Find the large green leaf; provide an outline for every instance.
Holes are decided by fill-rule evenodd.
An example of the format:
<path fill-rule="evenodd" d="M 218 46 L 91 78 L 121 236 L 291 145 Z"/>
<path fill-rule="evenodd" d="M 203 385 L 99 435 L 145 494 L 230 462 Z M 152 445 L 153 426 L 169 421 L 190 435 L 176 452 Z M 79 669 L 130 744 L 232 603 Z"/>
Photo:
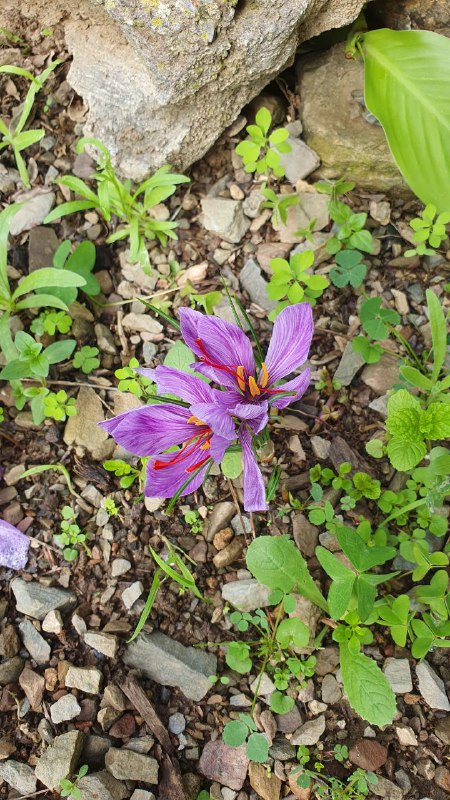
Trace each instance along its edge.
<path fill-rule="evenodd" d="M 397 31 L 382 29 L 368 32 L 362 36 L 362 45 L 365 67 L 365 101 L 368 108 L 377 118 L 383 127 L 391 150 L 398 166 L 408 184 L 422 202 L 434 204 L 439 212 L 448 211 L 450 207 L 450 38 L 428 31 Z"/>
<path fill-rule="evenodd" d="M 385 676 L 373 660 L 361 653 L 351 653 L 346 642 L 341 642 L 340 647 L 340 659 L 341 671 L 344 688 L 351 706 L 361 717 L 373 725 L 383 726 L 392 723 L 396 710 L 396 703 L 394 694 Z"/>

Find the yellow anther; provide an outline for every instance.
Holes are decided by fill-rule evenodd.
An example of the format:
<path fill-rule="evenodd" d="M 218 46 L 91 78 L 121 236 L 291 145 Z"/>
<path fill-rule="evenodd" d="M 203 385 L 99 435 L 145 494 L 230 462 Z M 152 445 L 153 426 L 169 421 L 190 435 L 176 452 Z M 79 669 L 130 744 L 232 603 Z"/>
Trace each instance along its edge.
<path fill-rule="evenodd" d="M 263 361 L 261 365 L 262 375 L 259 380 L 259 384 L 261 388 L 265 388 L 267 385 L 269 381 L 269 376 L 267 368 L 265 362 L 264 363 Z"/>
<path fill-rule="evenodd" d="M 244 367 L 239 365 L 236 369 L 236 374 L 238 382 L 239 387 L 241 391 L 245 391 L 246 386 L 245 379 L 245 374 Z"/>
<path fill-rule="evenodd" d="M 190 423 L 194 424 L 198 426 L 203 426 L 205 423 L 200 420 L 196 417 L 194 416 L 190 416 L 192 417 L 188 418 L 187 422 Z"/>
<path fill-rule="evenodd" d="M 210 442 L 208 439 L 205 443 L 200 446 L 201 451 L 202 450 L 206 450 L 210 449 Z"/>
<path fill-rule="evenodd" d="M 248 381 L 250 392 L 253 398 L 254 397 L 260 395 L 260 390 L 253 376 L 250 376 L 248 380 Z"/>

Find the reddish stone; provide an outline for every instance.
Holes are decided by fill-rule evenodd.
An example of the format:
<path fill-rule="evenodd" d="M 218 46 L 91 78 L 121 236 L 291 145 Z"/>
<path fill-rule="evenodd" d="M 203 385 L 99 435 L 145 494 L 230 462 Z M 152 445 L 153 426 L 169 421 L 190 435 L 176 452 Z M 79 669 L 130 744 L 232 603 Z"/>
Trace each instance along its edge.
<path fill-rule="evenodd" d="M 387 749 L 375 740 L 371 739 L 360 739 L 354 744 L 349 753 L 349 760 L 357 766 L 365 770 L 374 772 L 386 763 L 387 759 Z"/>
<path fill-rule="evenodd" d="M 134 716 L 130 713 L 126 713 L 118 720 L 112 726 L 109 730 L 109 735 L 116 738 L 124 739 L 132 736 L 136 728 L 136 724 Z"/>
<path fill-rule="evenodd" d="M 246 778 L 249 761 L 246 755 L 246 749 L 245 745 L 236 748 L 227 745 L 220 739 L 206 743 L 199 762 L 199 771 L 209 780 L 216 781 L 220 784 L 226 786 L 235 791 L 239 791 L 242 787 Z"/>
<path fill-rule="evenodd" d="M 445 791 L 445 792 L 450 793 L 450 771 L 446 767 L 441 766 L 436 769 L 434 780 L 437 786 Z"/>

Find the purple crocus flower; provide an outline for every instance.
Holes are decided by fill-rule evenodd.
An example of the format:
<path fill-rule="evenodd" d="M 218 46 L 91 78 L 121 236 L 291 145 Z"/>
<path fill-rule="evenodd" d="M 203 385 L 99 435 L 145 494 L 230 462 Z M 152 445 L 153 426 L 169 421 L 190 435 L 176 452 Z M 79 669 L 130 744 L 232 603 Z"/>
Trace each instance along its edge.
<path fill-rule="evenodd" d="M 131 410 L 99 424 L 111 434 L 119 444 L 137 456 L 147 457 L 145 495 L 152 497 L 172 497 L 192 475 L 191 480 L 182 492 L 182 496 L 195 491 L 202 483 L 211 459 L 219 464 L 227 448 L 236 437 L 235 425 L 227 409 L 223 393 L 213 389 L 199 378 L 169 367 L 160 366 L 153 370 L 141 370 L 157 382 L 160 394 L 174 394 L 190 405 L 186 408 L 170 402 Z M 163 452 L 177 445 L 181 445 L 179 450 L 168 453 Z"/>
<path fill-rule="evenodd" d="M 29 537 L 24 534 L 14 526 L 4 520 L 0 520 L 0 565 L 10 569 L 19 570 L 24 569 L 27 562 L 30 543 Z"/>

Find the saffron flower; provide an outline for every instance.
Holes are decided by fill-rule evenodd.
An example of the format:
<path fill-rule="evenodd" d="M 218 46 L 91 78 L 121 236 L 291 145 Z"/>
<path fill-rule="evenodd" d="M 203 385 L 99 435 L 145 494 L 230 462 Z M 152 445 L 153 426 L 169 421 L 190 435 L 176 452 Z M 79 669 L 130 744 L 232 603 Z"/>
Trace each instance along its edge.
<path fill-rule="evenodd" d="M 305 363 L 313 332 L 312 310 L 308 302 L 284 308 L 276 320 L 265 360 L 257 368 L 250 340 L 239 327 L 223 320 L 185 308 L 180 309 L 181 332 L 185 342 L 198 358 L 191 368 L 219 385 L 221 390 L 212 388 L 199 378 L 170 367 L 159 366 L 154 369 L 139 369 L 139 373 L 155 381 L 160 395 L 175 395 L 186 403 L 187 407 L 168 402 L 130 411 L 100 424 L 125 448 L 136 455 L 149 458 L 147 465 L 145 495 L 155 497 L 172 497 L 182 488 L 181 495 L 191 493 L 201 485 L 211 461 L 220 463 L 229 445 L 237 439 L 242 449 L 244 480 L 244 507 L 246 511 L 267 511 L 264 481 L 255 455 L 253 440 L 268 424 L 270 405 L 280 410 L 299 399 L 305 393 L 310 381 L 310 369 L 283 383 L 279 383 Z M 178 451 L 167 453 L 174 445 L 182 445 Z"/>
<path fill-rule="evenodd" d="M 170 402 L 134 409 L 99 424 L 113 436 L 116 441 L 130 452 L 141 457 L 150 457 L 146 467 L 145 495 L 151 497 L 172 497 L 187 483 L 180 495 L 188 494 L 196 490 L 202 483 L 211 460 L 220 463 L 226 450 L 236 436 L 234 422 L 227 409 L 222 393 L 212 388 L 199 378 L 169 367 L 160 366 L 153 370 L 140 370 L 144 374 L 157 381 L 160 393 L 177 395 L 188 407 Z M 180 444 L 180 449 L 169 453 L 163 452 Z"/>
<path fill-rule="evenodd" d="M 4 520 L 0 520 L 0 565 L 10 569 L 19 570 L 24 569 L 27 562 L 30 543 L 29 537 L 24 534 L 14 526 Z"/>

